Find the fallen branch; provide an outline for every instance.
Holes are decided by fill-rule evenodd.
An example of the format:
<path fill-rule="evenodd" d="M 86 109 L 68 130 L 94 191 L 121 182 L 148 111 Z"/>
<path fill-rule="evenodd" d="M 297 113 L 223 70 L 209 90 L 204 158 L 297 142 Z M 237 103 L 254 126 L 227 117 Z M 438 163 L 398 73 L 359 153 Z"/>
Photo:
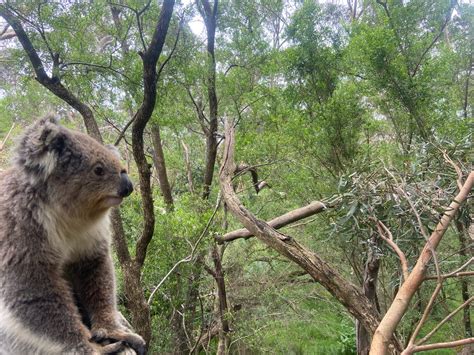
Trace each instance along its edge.
<path fill-rule="evenodd" d="M 232 186 L 232 178 L 235 171 L 234 154 L 234 133 L 233 124 L 226 120 L 225 125 L 225 143 L 223 161 L 219 175 L 222 194 L 229 210 L 244 226 L 262 242 L 276 251 L 294 262 L 304 269 L 312 278 L 326 288 L 354 317 L 360 321 L 371 335 L 376 330 L 379 322 L 378 312 L 374 304 L 360 291 L 358 287 L 342 277 L 337 271 L 315 253 L 310 251 L 305 247 L 292 238 L 277 231 L 264 221 L 258 219 L 243 206 L 237 196 Z M 396 349 L 400 349 L 400 344 L 393 338 L 391 342 Z"/>
<path fill-rule="evenodd" d="M 279 229 L 287 225 L 305 218 L 321 212 L 328 208 L 323 202 L 315 201 L 308 205 L 294 210 L 273 219 L 267 222 L 269 226 L 275 229 Z M 255 235 L 246 228 L 242 228 L 225 234 L 222 236 L 215 237 L 219 243 L 229 242 L 241 238 L 247 239 Z"/>

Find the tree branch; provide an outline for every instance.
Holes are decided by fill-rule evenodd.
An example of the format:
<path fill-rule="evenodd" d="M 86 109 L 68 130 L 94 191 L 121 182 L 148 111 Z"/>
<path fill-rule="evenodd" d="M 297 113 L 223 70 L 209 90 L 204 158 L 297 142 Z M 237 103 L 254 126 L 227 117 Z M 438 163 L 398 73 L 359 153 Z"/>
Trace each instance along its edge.
<path fill-rule="evenodd" d="M 321 212 L 327 209 L 327 206 L 321 202 L 315 201 L 308 205 L 291 211 L 286 213 L 267 222 L 269 226 L 275 229 L 279 229 L 287 225 L 300 220 Z M 225 234 L 222 236 L 215 237 L 219 243 L 229 242 L 238 239 L 243 238 L 247 239 L 255 235 L 246 228 L 242 228 Z"/>
<path fill-rule="evenodd" d="M 408 262 L 404 253 L 393 240 L 392 234 L 388 228 L 379 220 L 375 218 L 369 218 L 376 223 L 378 231 L 379 236 L 394 250 L 398 257 L 400 261 L 402 269 L 404 281 L 408 278 L 409 274 L 409 267 Z"/>
<path fill-rule="evenodd" d="M 452 348 L 465 345 L 474 344 L 474 337 L 469 338 L 450 342 L 437 343 L 419 346 L 415 346 L 412 352 L 417 352 L 446 348 Z"/>
<path fill-rule="evenodd" d="M 102 141 L 101 135 L 96 122 L 92 111 L 87 105 L 82 102 L 74 95 L 61 83 L 59 78 L 55 76 L 50 77 L 46 72 L 43 63 L 31 41 L 20 22 L 8 7 L 6 4 L 0 4 L 0 15 L 8 22 L 15 32 L 32 65 L 32 67 L 36 75 L 36 80 L 58 97 L 63 100 L 79 112 L 82 116 L 87 130 L 89 134 L 98 141 Z"/>
<path fill-rule="evenodd" d="M 457 3 L 457 0 L 451 0 L 451 2 L 447 13 L 444 21 L 440 29 L 438 34 L 434 37 L 432 41 L 429 45 L 423 52 L 421 56 L 416 64 L 414 69 L 410 76 L 414 77 L 415 76 L 424 58 L 439 39 L 442 35 L 443 34 L 446 27 L 449 22 L 454 8 Z"/>
<path fill-rule="evenodd" d="M 380 323 L 374 336 L 371 346 L 371 353 L 376 354 L 386 352 L 389 341 L 393 335 L 398 324 L 405 313 L 413 296 L 423 282 L 428 265 L 432 258 L 432 250 L 436 250 L 440 242 L 450 223 L 463 202 L 467 199 L 474 183 L 474 172 L 471 172 L 465 182 L 461 190 L 448 207 L 434 231 L 425 245 L 417 262 L 407 280 L 401 286 L 393 302 Z"/>

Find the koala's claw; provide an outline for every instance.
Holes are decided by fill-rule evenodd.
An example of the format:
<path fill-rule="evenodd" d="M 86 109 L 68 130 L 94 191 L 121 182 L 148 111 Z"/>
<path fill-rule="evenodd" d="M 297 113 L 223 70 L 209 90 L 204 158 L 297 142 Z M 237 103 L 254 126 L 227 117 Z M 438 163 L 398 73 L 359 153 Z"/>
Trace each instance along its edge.
<path fill-rule="evenodd" d="M 92 333 L 91 341 L 105 346 L 103 347 L 111 346 L 117 344 L 121 344 L 121 348 L 112 353 L 125 355 L 126 354 L 146 355 L 146 344 L 142 337 L 134 333 L 123 331 L 122 330 L 108 331 L 103 328 L 98 328 L 100 329 L 95 329 Z"/>

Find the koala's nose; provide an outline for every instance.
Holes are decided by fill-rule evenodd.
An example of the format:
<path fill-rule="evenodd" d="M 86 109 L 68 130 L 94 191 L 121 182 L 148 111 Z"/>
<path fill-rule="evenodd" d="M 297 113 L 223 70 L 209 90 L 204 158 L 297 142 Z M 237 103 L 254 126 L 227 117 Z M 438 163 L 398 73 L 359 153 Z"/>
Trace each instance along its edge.
<path fill-rule="evenodd" d="M 133 191 L 133 185 L 128 176 L 124 171 L 120 175 L 120 185 L 119 189 L 118 194 L 121 197 L 126 197 L 130 195 Z"/>

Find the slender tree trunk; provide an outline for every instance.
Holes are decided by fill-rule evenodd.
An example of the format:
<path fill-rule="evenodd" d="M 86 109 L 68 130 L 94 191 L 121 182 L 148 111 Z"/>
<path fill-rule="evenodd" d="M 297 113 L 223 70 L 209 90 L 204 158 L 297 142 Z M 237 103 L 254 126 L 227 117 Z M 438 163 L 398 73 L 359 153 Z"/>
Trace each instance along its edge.
<path fill-rule="evenodd" d="M 185 141 L 181 141 L 184 151 L 184 155 L 186 168 L 188 184 L 189 192 L 194 195 L 194 187 L 192 175 L 192 170 L 190 161 L 189 150 L 188 146 L 183 142 Z"/>
<path fill-rule="evenodd" d="M 217 116 L 218 112 L 218 103 L 216 91 L 216 72 L 215 49 L 215 38 L 218 1 L 214 0 L 212 8 L 208 0 L 201 0 L 198 8 L 204 20 L 207 32 L 208 71 L 207 76 L 207 83 L 209 107 L 209 128 L 205 131 L 206 137 L 206 162 L 204 176 L 203 198 L 208 199 L 213 178 L 218 146 L 216 137 L 218 126 Z"/>
<path fill-rule="evenodd" d="M 184 302 L 178 302 L 180 303 L 177 307 L 175 310 L 174 308 L 170 323 L 172 330 L 172 344 L 173 348 L 172 352 L 176 355 L 185 354 L 189 351 L 186 334 L 185 326 L 186 318 L 182 319 L 184 315 L 186 317 L 185 311 Z M 176 283 L 175 290 L 174 300 L 183 300 L 183 278 L 178 267 L 176 271 L 175 276 Z"/>
<path fill-rule="evenodd" d="M 225 247 L 223 246 L 218 246 L 215 244 L 212 251 L 212 257 L 215 269 L 214 271 L 214 275 L 217 287 L 218 294 L 219 312 L 219 321 L 220 325 L 219 334 L 219 339 L 217 353 L 218 355 L 226 354 L 230 342 L 229 331 L 230 331 L 228 317 L 228 313 L 229 311 L 227 301 L 227 296 L 226 292 L 225 283 L 224 273 L 222 265 L 222 257 Z"/>
<path fill-rule="evenodd" d="M 427 242 L 409 276 L 402 284 L 394 300 L 387 311 L 374 334 L 370 352 L 372 354 L 386 354 L 391 340 L 400 321 L 406 312 L 413 296 L 417 291 L 424 280 L 425 274 L 432 257 L 432 250 L 436 251 L 439 244 L 450 223 L 459 209 L 461 205 L 467 198 L 471 190 L 474 183 L 474 172 L 471 171 L 460 191 L 445 211 L 434 231 Z"/>
<path fill-rule="evenodd" d="M 377 282 L 380 263 L 379 257 L 375 254 L 373 249 L 377 242 L 377 238 L 372 236 L 371 240 L 374 247 L 369 247 L 367 260 L 365 266 L 363 284 L 362 286 L 364 294 L 377 309 L 379 311 L 377 292 Z M 357 354 L 362 355 L 367 355 L 370 349 L 371 335 L 363 326 L 360 321 L 356 320 L 356 336 Z"/>
<path fill-rule="evenodd" d="M 458 232 L 458 234 L 460 249 L 459 253 L 464 260 L 472 256 L 474 248 L 467 246 L 469 245 L 468 232 L 469 225 L 464 225 L 461 221 L 457 221 L 456 225 Z M 473 336 L 473 332 L 471 322 L 470 305 L 468 304 L 463 310 L 463 314 L 464 336 L 467 338 Z M 459 281 L 461 285 L 461 294 L 463 302 L 466 302 L 470 297 L 469 286 L 468 279 L 460 277 Z"/>
<path fill-rule="evenodd" d="M 164 153 L 163 151 L 160 133 L 160 129 L 158 125 L 154 124 L 151 128 L 152 135 L 152 139 L 154 150 L 153 158 L 158 177 L 160 188 L 161 191 L 168 210 L 173 210 L 173 199 L 170 185 L 168 180 L 166 167 Z"/>
<path fill-rule="evenodd" d="M 132 317 L 132 324 L 135 330 L 143 337 L 147 344 L 149 344 L 152 338 L 150 311 L 149 307 L 144 296 L 142 283 L 141 280 L 141 266 L 135 262 L 133 262 L 122 268 L 124 281 L 124 288 L 127 301 L 127 305 Z"/>

